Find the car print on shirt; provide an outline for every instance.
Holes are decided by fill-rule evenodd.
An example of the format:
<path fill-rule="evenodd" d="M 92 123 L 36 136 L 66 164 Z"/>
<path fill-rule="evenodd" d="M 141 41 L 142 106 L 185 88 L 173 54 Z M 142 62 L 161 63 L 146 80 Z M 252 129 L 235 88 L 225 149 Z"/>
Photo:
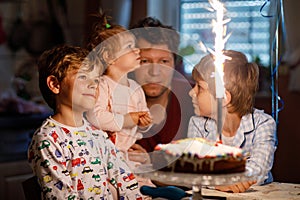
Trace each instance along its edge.
<path fill-rule="evenodd" d="M 91 192 L 92 192 L 98 195 L 102 193 L 101 187 L 99 186 L 96 186 L 88 188 L 88 191 Z"/>
<path fill-rule="evenodd" d="M 93 169 L 90 168 L 90 166 L 85 166 L 82 171 L 82 174 L 84 174 L 88 173 L 93 172 Z"/>
<path fill-rule="evenodd" d="M 87 164 L 86 163 L 86 160 L 84 158 L 80 157 L 78 158 L 76 158 L 72 160 L 72 167 L 83 165 Z"/>
<path fill-rule="evenodd" d="M 68 198 L 68 200 L 75 200 L 76 196 L 74 195 L 69 195 Z"/>
<path fill-rule="evenodd" d="M 76 135 L 80 135 L 82 137 L 87 137 L 87 135 L 85 131 L 75 131 L 74 134 Z"/>
<path fill-rule="evenodd" d="M 107 167 L 108 169 L 112 169 L 113 167 L 113 163 L 112 162 L 108 162 Z"/>
<path fill-rule="evenodd" d="M 90 163 L 94 165 L 98 164 L 101 165 L 101 161 L 99 157 L 93 158 L 91 156 L 90 161 Z"/>
<path fill-rule="evenodd" d="M 48 148 L 50 146 L 50 142 L 47 140 L 43 140 L 42 139 L 41 144 L 38 148 L 38 150 L 43 150 L 41 149 Z"/>
<path fill-rule="evenodd" d="M 45 160 L 40 163 L 40 167 L 41 166 L 45 168 L 49 168 L 47 167 L 50 166 L 50 161 L 46 159 L 47 160 Z"/>
<path fill-rule="evenodd" d="M 86 142 L 82 141 L 84 140 L 79 139 L 76 141 L 79 146 L 85 146 L 86 144 Z"/>
<path fill-rule="evenodd" d="M 93 174 L 92 177 L 93 179 L 94 177 L 95 181 L 99 182 L 100 180 L 101 182 L 101 178 L 100 174 Z"/>
<path fill-rule="evenodd" d="M 138 189 L 138 183 L 136 183 L 138 182 L 134 183 L 126 187 L 128 189 L 133 190 Z"/>
<path fill-rule="evenodd" d="M 43 181 L 46 183 L 48 183 L 52 181 L 53 180 L 50 173 L 49 173 L 43 177 Z"/>
<path fill-rule="evenodd" d="M 128 182 L 135 179 L 135 177 L 133 173 L 128 174 L 127 176 L 123 176 L 123 180 L 126 182 Z"/>
<path fill-rule="evenodd" d="M 63 170 L 62 172 L 65 176 L 69 176 L 70 174 L 68 170 Z"/>

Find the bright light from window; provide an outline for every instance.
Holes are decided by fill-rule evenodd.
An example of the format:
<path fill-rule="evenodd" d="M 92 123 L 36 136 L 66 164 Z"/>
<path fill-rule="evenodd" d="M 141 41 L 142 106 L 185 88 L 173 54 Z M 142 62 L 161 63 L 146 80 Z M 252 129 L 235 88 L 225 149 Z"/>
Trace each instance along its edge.
<path fill-rule="evenodd" d="M 226 44 L 225 49 L 231 49 L 243 52 L 251 62 L 254 58 L 259 57 L 261 64 L 265 66 L 270 66 L 270 19 L 262 16 L 260 12 L 260 9 L 264 2 L 260 0 L 249 0 L 245 1 L 231 0 L 222 0 L 227 10 L 226 14 L 224 15 L 232 20 L 227 24 L 227 32 L 232 34 Z M 214 36 L 212 29 L 211 20 L 215 17 L 213 13 L 207 10 L 210 6 L 207 0 L 181 0 L 180 11 L 180 32 L 185 38 L 180 48 L 185 48 L 191 45 L 195 50 L 193 54 L 183 55 L 184 69 L 185 73 L 190 74 L 193 67 L 207 52 L 202 52 L 197 45 L 201 42 L 207 47 L 213 49 L 214 41 Z M 269 11 L 264 10 L 264 14 Z"/>

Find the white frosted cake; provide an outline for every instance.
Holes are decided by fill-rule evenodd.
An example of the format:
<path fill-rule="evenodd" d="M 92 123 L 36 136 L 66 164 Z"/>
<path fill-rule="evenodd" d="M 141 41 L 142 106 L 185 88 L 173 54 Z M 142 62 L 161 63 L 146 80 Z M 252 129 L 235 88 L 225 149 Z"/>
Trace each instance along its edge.
<path fill-rule="evenodd" d="M 213 142 L 206 140 L 202 138 L 188 138 L 185 139 L 174 141 L 168 144 L 161 144 L 157 145 L 153 153 L 152 160 L 154 168 L 165 171 L 181 172 L 196 173 L 227 173 L 240 172 L 245 171 L 245 161 L 242 149 Z"/>

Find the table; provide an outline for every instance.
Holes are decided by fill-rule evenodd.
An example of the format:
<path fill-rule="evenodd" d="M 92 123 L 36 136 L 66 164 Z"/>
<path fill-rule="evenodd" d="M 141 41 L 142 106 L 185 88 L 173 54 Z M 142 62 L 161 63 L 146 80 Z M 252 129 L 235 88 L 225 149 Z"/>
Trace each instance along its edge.
<path fill-rule="evenodd" d="M 300 200 L 300 184 L 286 183 L 273 182 L 269 184 L 260 186 L 261 185 L 253 185 L 246 191 L 242 193 L 233 193 L 223 192 L 212 189 L 207 189 L 206 185 L 207 186 L 215 184 L 218 185 L 222 184 L 226 181 L 233 182 L 237 182 L 245 180 L 250 180 L 248 176 L 237 174 L 233 176 L 231 175 L 211 176 L 197 176 L 200 178 L 193 178 L 191 174 L 187 174 L 183 177 L 177 173 L 172 174 L 172 176 L 167 172 L 162 172 L 158 171 L 154 172 L 149 172 L 141 175 L 151 179 L 161 181 L 171 185 L 178 183 L 174 185 L 180 185 L 191 186 L 197 183 L 201 183 L 203 187 L 201 187 L 201 193 L 205 200 L 205 196 L 224 197 L 228 200 L 266 200 L 270 199 L 275 200 Z M 187 192 L 193 193 L 192 190 Z M 187 199 L 192 199 L 190 198 L 184 198 Z M 159 200 L 158 198 L 154 200 Z M 192 182 L 195 181 L 195 183 Z"/>
<path fill-rule="evenodd" d="M 258 175 L 252 170 L 248 168 L 245 172 L 226 174 L 203 174 L 181 173 L 169 172 L 159 171 L 155 171 L 151 166 L 147 166 L 141 167 L 134 172 L 140 176 L 140 177 L 149 178 L 154 181 L 157 181 L 164 184 L 171 185 L 184 186 L 192 188 L 192 197 L 189 199 L 195 200 L 199 200 L 206 199 L 209 195 L 203 194 L 202 190 L 202 186 L 209 186 L 229 184 L 234 184 L 232 183 L 247 181 L 252 180 L 256 180 Z M 216 195 L 214 199 L 225 199 Z"/>
<path fill-rule="evenodd" d="M 246 192 L 242 193 L 230 193 L 213 190 L 204 188 L 202 188 L 202 193 L 203 195 L 214 196 L 219 196 L 226 197 L 227 200 L 244 200 L 242 199 L 249 200 L 266 200 L 270 199 L 275 200 L 300 200 L 300 184 L 284 183 L 274 182 L 269 184 L 261 186 L 254 185 L 249 188 Z"/>

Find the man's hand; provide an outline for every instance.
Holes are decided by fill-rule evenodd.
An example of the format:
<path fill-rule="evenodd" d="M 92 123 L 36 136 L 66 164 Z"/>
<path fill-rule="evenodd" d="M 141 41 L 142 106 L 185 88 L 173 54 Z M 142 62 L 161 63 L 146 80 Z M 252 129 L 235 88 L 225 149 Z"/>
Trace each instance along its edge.
<path fill-rule="evenodd" d="M 244 192 L 248 189 L 251 188 L 249 187 L 257 182 L 255 181 L 246 181 L 244 182 L 240 182 L 232 185 L 220 186 L 215 186 L 215 189 L 220 191 L 227 192 L 239 193 Z"/>
<path fill-rule="evenodd" d="M 129 150 L 128 151 L 128 156 L 129 160 L 142 163 L 143 164 L 150 164 L 151 161 L 149 156 L 147 152 L 141 145 L 137 144 L 133 144 Z"/>

